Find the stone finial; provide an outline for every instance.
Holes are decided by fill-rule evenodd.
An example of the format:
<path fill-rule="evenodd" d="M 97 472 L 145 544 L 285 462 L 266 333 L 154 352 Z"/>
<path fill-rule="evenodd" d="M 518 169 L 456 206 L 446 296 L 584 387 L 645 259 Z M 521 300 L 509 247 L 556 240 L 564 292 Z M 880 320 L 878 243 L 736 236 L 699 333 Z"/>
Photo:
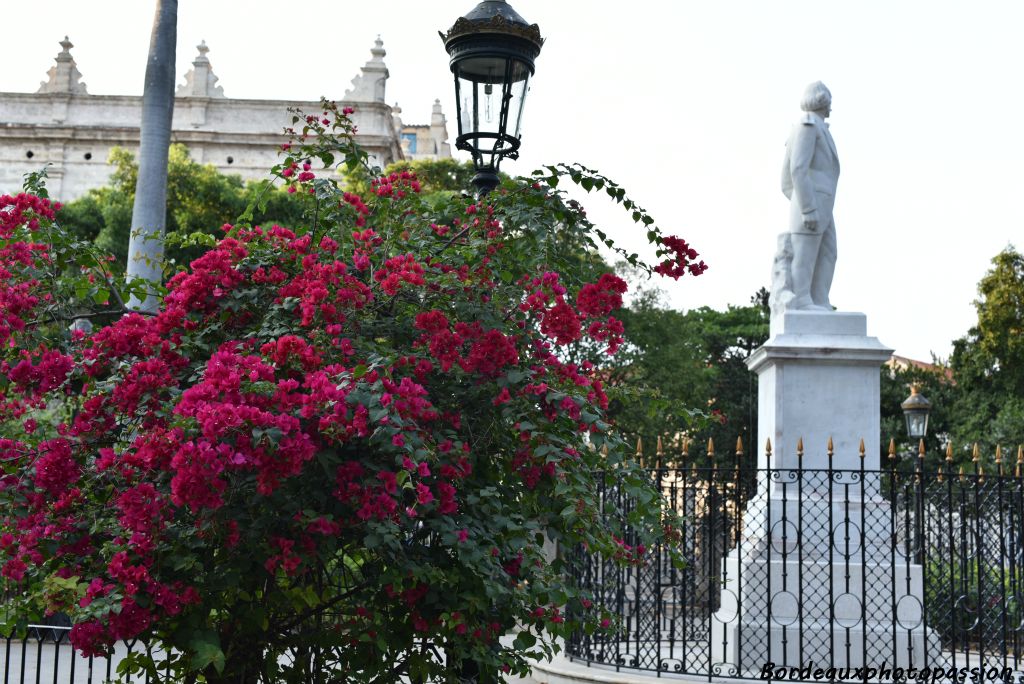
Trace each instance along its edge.
<path fill-rule="evenodd" d="M 441 103 L 439 99 L 435 99 L 432 109 L 431 124 L 433 126 L 441 125 L 442 126 L 446 124 L 446 118 L 443 112 Z"/>
<path fill-rule="evenodd" d="M 361 73 L 352 79 L 352 87 L 345 92 L 343 100 L 347 102 L 385 102 L 385 88 L 389 73 L 383 59 L 386 55 L 381 38 L 378 36 L 371 51 L 372 58 L 361 68 Z"/>
<path fill-rule="evenodd" d="M 88 94 L 86 84 L 81 81 L 82 74 L 78 71 L 76 62 L 71 54 L 70 49 L 74 46 L 66 35 L 63 40 L 59 42 L 63 50 L 55 57 L 56 64 L 47 72 L 47 80 L 41 83 L 37 93 L 61 93 Z"/>
<path fill-rule="evenodd" d="M 405 127 L 401 117 L 402 109 L 397 102 L 392 106 L 392 117 L 393 125 L 396 135 L 401 136 L 402 129 Z"/>
<path fill-rule="evenodd" d="M 372 57 L 371 61 L 383 64 L 383 59 L 386 54 L 386 52 L 383 47 L 383 42 L 380 35 L 378 33 L 374 46 L 371 50 Z"/>
<path fill-rule="evenodd" d="M 434 149 L 434 154 L 441 158 L 447 158 L 452 156 L 450 144 L 448 142 L 447 122 L 439 99 L 435 99 L 432 109 L 430 128 L 430 134 Z"/>
<path fill-rule="evenodd" d="M 218 77 L 212 72 L 211 63 L 207 56 L 209 49 L 204 40 L 197 47 L 198 55 L 193 62 L 193 67 L 185 75 L 185 83 L 177 88 L 176 96 L 182 97 L 225 98 L 222 87 L 217 85 Z"/>
<path fill-rule="evenodd" d="M 70 42 L 68 34 L 59 44 L 63 48 L 56 58 L 57 61 L 73 61 L 73 58 L 70 53 L 70 48 L 74 47 L 73 43 Z"/>
<path fill-rule="evenodd" d="M 201 43 L 197 47 L 199 54 L 194 64 L 202 63 L 209 64 L 209 59 L 205 56 L 209 51 L 209 47 L 206 45 L 205 40 L 201 40 Z"/>

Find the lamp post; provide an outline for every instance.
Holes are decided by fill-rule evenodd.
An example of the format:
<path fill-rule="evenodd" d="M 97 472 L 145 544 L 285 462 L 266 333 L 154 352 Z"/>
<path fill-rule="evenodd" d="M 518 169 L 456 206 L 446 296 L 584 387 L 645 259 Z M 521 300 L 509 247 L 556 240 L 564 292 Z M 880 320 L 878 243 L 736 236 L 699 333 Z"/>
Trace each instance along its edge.
<path fill-rule="evenodd" d="M 917 385 L 911 385 L 911 394 L 901 405 L 905 417 L 907 433 L 911 439 L 923 439 L 927 433 L 929 415 L 932 403 L 920 393 Z"/>
<path fill-rule="evenodd" d="M 539 54 L 544 41 L 536 24 L 529 24 L 505 0 L 485 0 L 464 16 L 459 18 L 447 33 L 439 33 L 450 56 L 450 67 L 454 77 L 458 126 L 457 149 L 470 152 L 476 172 L 472 182 L 481 196 L 491 191 L 499 183 L 498 170 L 501 159 L 518 159 L 522 113 L 530 79 L 534 73 L 534 61 Z"/>

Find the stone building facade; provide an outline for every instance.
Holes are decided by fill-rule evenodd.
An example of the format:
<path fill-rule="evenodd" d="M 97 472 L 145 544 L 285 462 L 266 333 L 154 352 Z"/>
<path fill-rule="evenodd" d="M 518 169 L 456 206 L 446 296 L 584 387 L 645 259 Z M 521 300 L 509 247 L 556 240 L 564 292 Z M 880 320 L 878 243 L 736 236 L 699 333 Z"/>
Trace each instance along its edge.
<path fill-rule="evenodd" d="M 119 147 L 138 152 L 142 96 L 90 95 L 71 53 L 72 43 L 65 37 L 55 63 L 36 93 L 0 93 L 0 194 L 19 190 L 24 174 L 47 166 L 51 196 L 67 202 L 107 182 L 112 169 L 107 163 L 111 148 Z M 245 179 L 263 179 L 277 159 L 283 128 L 292 124 L 289 106 L 316 113 L 319 102 L 227 98 L 207 56 L 209 49 L 204 42 L 198 46 L 198 55 L 177 90 L 171 141 L 186 144 L 194 161 L 211 164 L 224 173 L 238 174 Z M 435 100 L 430 125 L 404 126 L 399 115 L 402 109 L 385 104 L 386 82 L 389 76 L 382 42 L 378 36 L 370 57 L 338 104 L 355 108 L 353 119 L 358 128 L 357 140 L 369 152 L 372 162 L 381 166 L 403 158 L 450 158 L 446 121 L 439 102 Z"/>

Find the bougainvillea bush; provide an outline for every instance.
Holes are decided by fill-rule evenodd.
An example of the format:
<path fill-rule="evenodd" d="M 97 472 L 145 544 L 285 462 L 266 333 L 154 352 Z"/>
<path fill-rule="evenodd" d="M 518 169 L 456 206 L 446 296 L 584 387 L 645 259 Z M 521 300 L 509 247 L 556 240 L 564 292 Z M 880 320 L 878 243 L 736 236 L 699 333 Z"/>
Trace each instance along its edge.
<path fill-rule="evenodd" d="M 626 288 L 622 279 L 594 269 L 595 242 L 607 240 L 557 187 L 563 178 L 622 205 L 657 247 L 657 271 L 675 278 L 705 268 L 684 240 L 661 236 L 651 219 L 609 180 L 578 166 L 554 166 L 478 200 L 467 195 L 420 197 L 417 177 L 407 172 L 376 179 L 365 197 L 346 192 L 333 181 L 335 167 L 365 163 L 346 113 L 325 102 L 323 113 L 301 117 L 271 177 L 306 199 L 308 220 L 300 227 L 225 225 L 223 238 L 166 283 L 166 294 L 154 315 L 126 311 L 132 284 L 119 286 L 106 261 L 75 242 L 53 219 L 54 208 L 33 176 L 24 195 L 0 197 L 0 564 L 8 592 L 1 613 L 8 634 L 47 614 L 64 613 L 72 620 L 71 641 L 83 655 L 108 653 L 115 641 L 140 637 L 162 656 L 137 656 L 123 667 L 173 681 L 442 681 L 475 672 L 484 682 L 523 672 L 571 629 L 615 629 L 609 615 L 573 587 L 554 548 L 582 544 L 618 563 L 645 563 L 645 550 L 679 530 L 602 418 L 607 401 L 601 366 L 623 341 L 623 327 L 613 316 Z M 609 527 L 595 509 L 592 471 L 612 467 L 644 505 L 630 514 L 631 534 Z"/>

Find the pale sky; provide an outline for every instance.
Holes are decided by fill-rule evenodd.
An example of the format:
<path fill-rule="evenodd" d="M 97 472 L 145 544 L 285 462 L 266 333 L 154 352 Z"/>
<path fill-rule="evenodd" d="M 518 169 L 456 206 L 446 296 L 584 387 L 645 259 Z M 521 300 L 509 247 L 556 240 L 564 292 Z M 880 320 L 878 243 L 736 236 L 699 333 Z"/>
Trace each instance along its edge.
<path fill-rule="evenodd" d="M 1011 243 L 1024 250 L 1022 82 L 1024 3 L 1014 0 L 836 0 L 635 0 L 625 3 L 596 0 L 511 0 L 520 15 L 539 24 L 546 41 L 526 105 L 521 159 L 503 164 L 503 171 L 524 174 L 544 164 L 576 160 L 620 182 L 668 233 L 686 237 L 711 267 L 702 277 L 668 284 L 672 304 L 679 308 L 744 304 L 759 287 L 767 286 L 776 237 L 786 226 L 788 206 L 778 187 L 785 140 L 799 114 L 798 101 L 806 83 L 822 79 L 833 92 L 832 130 L 842 167 L 835 212 L 840 253 L 831 298 L 840 310 L 865 312 L 870 333 L 902 355 L 928 361 L 932 352 L 943 358 L 975 320 L 976 285 L 997 253 Z M 212 66 L 228 97 L 315 100 L 322 95 L 340 99 L 380 33 L 387 53 L 389 103 L 401 103 L 405 123 L 427 123 L 434 97 L 443 102 L 452 142 L 456 134 L 454 97 L 447 57 L 437 33 L 473 7 L 473 0 L 289 3 L 277 1 L 179 0 L 178 81 L 182 81 L 201 39 L 208 42 Z M 0 43 L 0 91 L 35 92 L 60 49 L 57 43 L 67 33 L 75 45 L 72 52 L 91 94 L 141 94 L 154 2 L 150 0 L 50 0 L 4 3 L 4 39 Z M 654 258 L 630 220 L 597 195 L 585 202 L 590 215 L 626 246 Z"/>

